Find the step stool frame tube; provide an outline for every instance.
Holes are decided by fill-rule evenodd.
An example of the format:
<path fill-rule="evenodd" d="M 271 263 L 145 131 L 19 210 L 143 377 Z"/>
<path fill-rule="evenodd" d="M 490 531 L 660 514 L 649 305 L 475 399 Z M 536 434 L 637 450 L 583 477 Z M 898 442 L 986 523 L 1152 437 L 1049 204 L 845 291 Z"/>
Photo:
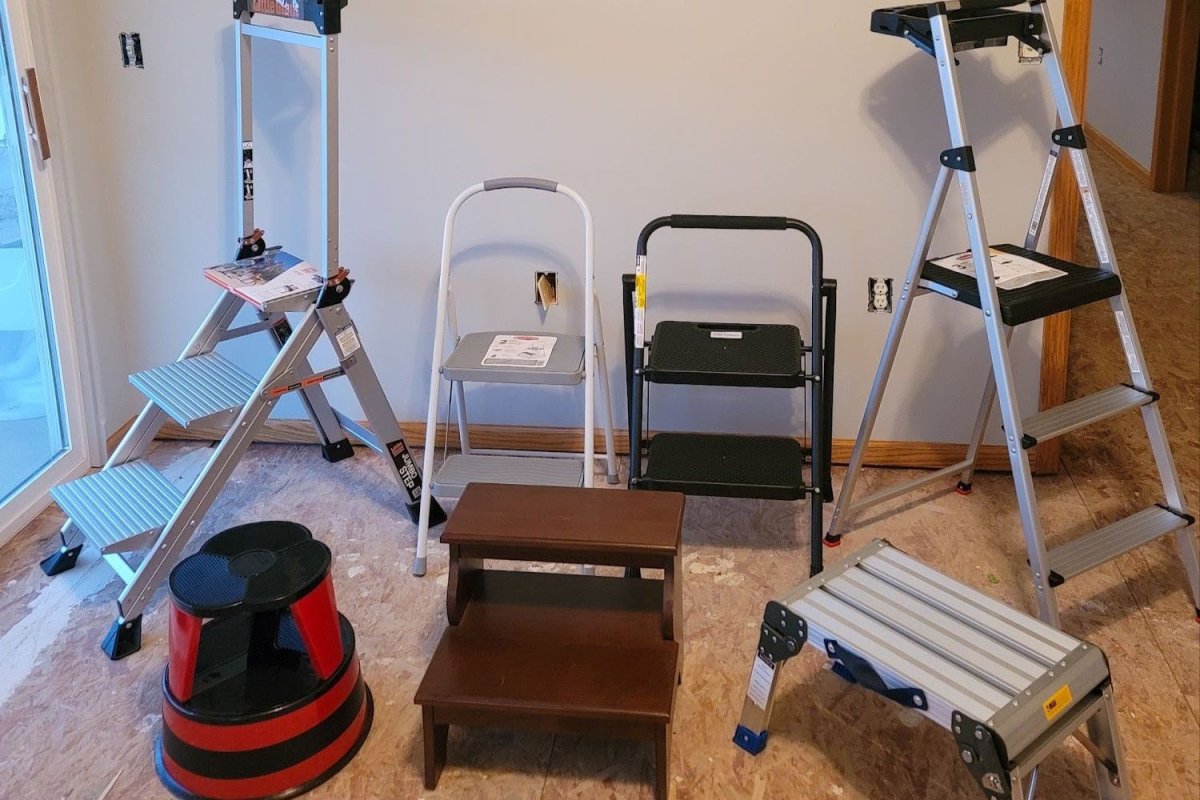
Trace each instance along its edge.
<path fill-rule="evenodd" d="M 457 314 L 451 306 L 452 293 L 450 285 L 455 225 L 460 210 L 471 197 L 488 192 L 513 189 L 534 190 L 564 195 L 579 208 L 584 224 L 585 251 L 584 266 L 584 429 L 583 484 L 586 489 L 594 486 L 595 438 L 595 374 L 598 367 L 606 372 L 606 363 L 602 354 L 604 334 L 599 330 L 598 304 L 594 286 L 594 255 L 595 243 L 594 220 L 590 209 L 580 195 L 568 186 L 546 179 L 514 177 L 489 180 L 469 187 L 453 201 L 445 221 L 430 379 L 430 386 L 422 474 L 431 476 L 421 487 L 416 554 L 413 567 L 413 575 L 423 576 L 427 569 L 428 536 L 432 490 L 432 476 L 446 338 L 458 341 Z M 606 403 L 606 439 L 609 476 L 616 476 L 616 463 L 613 447 L 611 398 L 607 373 L 601 376 Z M 462 390 L 451 388 L 458 392 L 460 421 L 465 422 L 466 414 Z M 469 438 L 463 438 L 462 442 L 469 448 Z M 461 425 L 460 436 L 467 435 Z"/>

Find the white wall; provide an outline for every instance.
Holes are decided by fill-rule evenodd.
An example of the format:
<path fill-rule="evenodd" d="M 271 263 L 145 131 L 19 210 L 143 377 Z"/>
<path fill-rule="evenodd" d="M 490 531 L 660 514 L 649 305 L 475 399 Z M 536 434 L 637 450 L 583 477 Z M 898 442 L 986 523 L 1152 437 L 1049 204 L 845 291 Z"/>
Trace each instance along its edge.
<path fill-rule="evenodd" d="M 456 192 L 480 179 L 508 174 L 549 176 L 577 188 L 592 206 L 598 226 L 598 279 L 620 420 L 623 370 L 619 275 L 631 267 L 636 234 L 651 217 L 672 212 L 792 215 L 811 221 L 825 239 L 827 275 L 841 281 L 836 436 L 854 437 L 890 318 L 865 313 L 867 276 L 902 276 L 947 136 L 934 61 L 902 41 L 868 33 L 869 1 L 814 5 L 775 0 L 736 4 L 716 0 L 463 2 L 354 0 L 347 12 L 342 65 L 343 262 L 361 279 L 349 304 L 400 419 L 423 419 L 442 218 Z M 110 429 L 135 412 L 140 401 L 124 382 L 124 373 L 174 358 L 216 297 L 198 271 L 231 255 L 236 237 L 231 22 L 227 2 L 75 4 L 42 0 L 48 35 L 56 48 L 58 89 L 70 111 L 59 151 L 72 176 L 86 265 L 96 282 L 97 330 L 108 354 L 104 392 Z M 665 232 L 653 240 L 651 266 L 651 317 L 787 320 L 807 311 L 808 252 L 800 236 Z M 467 328 L 537 324 L 530 298 L 534 268 L 579 269 L 581 237 L 575 211 L 560 197 L 507 193 L 480 198 L 461 218 L 459 286 Z M 991 234 L 998 241 L 1021 240 L 1053 119 L 1039 70 L 1019 67 L 1011 50 L 964 54 L 962 74 Z M 963 440 L 969 429 L 985 372 L 986 350 L 976 311 L 927 298 L 915 313 L 876 437 L 905 440 Z M 316 254 L 316 63 L 260 44 L 257 155 L 260 224 L 293 252 Z M 655 427 L 705 426 L 728 431 L 794 431 L 798 393 L 655 390 Z M 575 425 L 575 407 L 554 392 L 498 389 L 474 395 L 473 422 Z M 1018 334 L 1013 348 L 1026 409 L 1036 404 L 1041 330 L 1032 325 Z M 124 30 L 142 33 L 147 70 L 121 70 L 116 40 Z M 948 252 L 966 247 L 960 212 L 952 209 L 934 250 Z M 236 348 L 236 357 L 256 370 L 266 363 L 270 347 L 260 341 Z M 579 315 L 556 310 L 550 322 L 574 322 Z M 578 302 L 578 281 L 568 285 L 568 299 Z"/>
<path fill-rule="evenodd" d="M 1093 0 L 1092 38 L 1088 83 L 1087 117 L 1089 124 L 1147 169 L 1151 167 L 1157 106 L 1166 0 Z"/>

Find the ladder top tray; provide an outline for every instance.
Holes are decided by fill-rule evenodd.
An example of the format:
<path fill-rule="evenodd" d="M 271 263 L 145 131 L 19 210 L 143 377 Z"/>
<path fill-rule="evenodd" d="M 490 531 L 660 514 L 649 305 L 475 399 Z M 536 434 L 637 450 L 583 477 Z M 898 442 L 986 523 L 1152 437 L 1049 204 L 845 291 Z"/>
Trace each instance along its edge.
<path fill-rule="evenodd" d="M 948 13 L 952 38 L 955 50 L 966 50 L 992 46 L 1005 46 L 1010 37 L 1033 44 L 1044 32 L 1044 22 L 1038 13 L 996 8 L 979 10 L 956 10 Z M 878 9 L 872 12 L 871 32 L 905 38 L 927 53 L 933 54 L 933 35 L 929 3 Z M 1015 6 L 1025 3 L 1011 3 Z"/>
<path fill-rule="evenodd" d="M 692 495 L 796 501 L 805 496 L 804 468 L 808 451 L 793 438 L 668 432 L 657 434 L 651 439 L 644 474 L 638 481 L 639 488 L 664 491 L 677 491 Z"/>
<path fill-rule="evenodd" d="M 950 730 L 956 713 L 991 729 L 1001 738 L 1011 759 L 1018 756 L 1067 710 L 1088 700 L 1095 691 L 1107 685 L 1110 673 L 1102 651 L 931 569 L 879 539 L 811 580 L 778 601 L 807 623 L 808 643 L 830 655 L 831 651 L 844 652 L 868 662 L 888 688 L 923 691 L 925 701 L 914 709 Z"/>
<path fill-rule="evenodd" d="M 656 326 L 645 371 L 646 380 L 664 384 L 791 388 L 802 386 L 805 380 L 803 343 L 798 328 L 792 325 L 719 323 L 664 321 Z"/>
<path fill-rule="evenodd" d="M 1109 271 L 1081 266 L 1011 244 L 993 245 L 995 250 L 1023 257 L 1068 274 L 1013 290 L 1000 289 L 998 293 L 1003 322 L 1012 327 L 1119 295 L 1122 287 L 1119 276 Z M 974 275 L 957 272 L 927 261 L 922 272 L 922 286 L 978 308 L 981 304 L 978 286 Z"/>
<path fill-rule="evenodd" d="M 460 623 L 445 630 L 415 697 L 415 703 L 440 709 L 491 714 L 497 723 L 565 718 L 664 725 L 671 720 L 679 654 L 678 642 L 663 639 L 660 619 L 662 603 L 659 581 L 561 574 L 485 571 Z"/>
<path fill-rule="evenodd" d="M 496 331 L 471 333 L 462 337 L 458 345 L 444 364 L 443 373 L 448 381 L 504 383 L 531 385 L 577 385 L 583 380 L 585 365 L 584 357 L 585 341 L 583 336 L 543 332 Z M 527 366 L 520 362 L 537 363 L 533 356 L 527 359 L 488 358 L 499 337 L 513 338 L 520 337 L 542 340 L 549 337 L 555 340 L 544 366 Z"/>
<path fill-rule="evenodd" d="M 452 546 L 502 547 L 512 552 L 530 552 L 532 560 L 553 560 L 556 553 L 575 554 L 585 551 L 596 554 L 674 558 L 680 545 L 685 497 L 680 494 L 531 486 L 514 486 L 472 483 L 464 492 L 441 536 L 441 541 Z"/>

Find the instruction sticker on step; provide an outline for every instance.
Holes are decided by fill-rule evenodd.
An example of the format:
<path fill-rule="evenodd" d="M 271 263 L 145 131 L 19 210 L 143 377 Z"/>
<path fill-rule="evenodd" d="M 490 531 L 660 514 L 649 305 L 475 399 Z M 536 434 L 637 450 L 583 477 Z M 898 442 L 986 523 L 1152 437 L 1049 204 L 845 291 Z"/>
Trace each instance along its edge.
<path fill-rule="evenodd" d="M 481 366 L 494 367 L 541 369 L 547 366 L 557 341 L 557 337 L 518 335 L 497 335 L 486 352 Z"/>
<path fill-rule="evenodd" d="M 776 669 L 775 665 L 761 656 L 756 656 L 747 693 L 748 699 L 757 707 L 765 711 L 769 702 Z"/>
<path fill-rule="evenodd" d="M 353 323 L 350 323 L 338 330 L 335 335 L 338 348 L 341 353 L 341 360 L 346 360 L 361 349 L 361 344 Z"/>
<path fill-rule="evenodd" d="M 1038 283 L 1065 276 L 1066 272 L 1017 255 L 990 249 L 991 265 L 997 288 L 1001 290 L 1010 290 L 1022 288 Z M 974 258 L 972 250 L 954 255 L 933 261 L 933 263 L 944 268 L 974 277 L 975 273 Z"/>

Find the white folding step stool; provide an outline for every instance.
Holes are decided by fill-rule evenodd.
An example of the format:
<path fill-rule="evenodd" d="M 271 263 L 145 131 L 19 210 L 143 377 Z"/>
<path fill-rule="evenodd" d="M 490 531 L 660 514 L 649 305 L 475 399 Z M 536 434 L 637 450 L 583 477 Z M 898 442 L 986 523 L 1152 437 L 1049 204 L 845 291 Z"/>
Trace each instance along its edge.
<path fill-rule="evenodd" d="M 249 301 L 226 291 L 176 362 L 132 375 L 130 381 L 149 401 L 102 471 L 55 488 L 51 493 L 69 518 L 60 533 L 61 548 L 41 563 L 48 576 L 74 568 L 83 545 L 75 543 L 77 531 L 96 548 L 126 585 L 118 599 L 118 616 L 102 646 L 111 659 L 120 659 L 140 649 L 142 613 L 183 552 L 200 523 L 280 398 L 297 391 L 321 440 L 323 457 L 332 463 L 354 456 L 347 431 L 381 454 L 404 493 L 409 515 L 415 520 L 423 481 L 345 304 L 353 284 L 338 264 L 338 39 L 345 0 L 278 6 L 234 0 L 239 146 L 236 164 L 242 201 L 237 221 L 244 234 L 239 259 L 264 256 L 265 244 L 254 223 L 252 43 L 255 39 L 314 49 L 321 53 L 324 187 L 322 195 L 325 286 L 253 307 L 258 321 L 234 328 L 236 318 Z M 185 428 L 206 424 L 228 425 L 229 429 L 190 488 L 182 492 L 143 459 L 168 418 Z M 263 377 L 251 376 L 215 351 L 222 341 L 268 332 L 279 352 Z M 346 377 L 371 427 L 370 431 L 332 408 L 321 387 L 325 381 Z M 316 35 L 253 23 L 257 14 L 301 19 L 315 24 Z M 314 373 L 308 354 L 324 336 L 328 337 L 339 366 Z M 425 513 L 436 525 L 445 520 L 445 513 L 437 506 Z M 294 329 L 287 313 L 302 315 Z"/>
<path fill-rule="evenodd" d="M 1100 799 L 1127 800 L 1130 796 L 1106 658 L 1102 651 L 936 572 L 881 540 L 876 541 L 767 606 L 735 744 L 757 756 L 766 746 L 770 716 L 783 662 L 799 654 L 806 643 L 826 653 L 836 674 L 917 712 L 953 733 L 960 757 L 987 800 L 1032 799 L 1036 786 L 1036 769 L 1049 753 L 1074 735 L 1093 757 Z M 1077 731 L 1086 725 L 1087 737 Z"/>
<path fill-rule="evenodd" d="M 1066 581 L 1165 535 L 1173 534 L 1200 618 L 1200 562 L 1183 491 L 1121 279 L 1109 231 L 1088 160 L 1084 130 L 1077 118 L 1059 59 L 1059 47 L 1045 0 L 959 0 L 875 10 L 871 22 L 872 32 L 903 38 L 936 58 L 952 147 L 941 154 L 941 167 L 907 275 L 826 539 L 830 546 L 839 542 L 845 527 L 862 511 L 921 487 L 958 475 L 960 493 L 969 493 L 979 451 L 993 407 L 998 398 L 1041 619 L 1059 627 L 1061 622 L 1054 589 Z M 992 362 L 966 457 L 962 462 L 856 501 L 853 494 L 914 298 L 930 293 L 980 308 Z M 989 245 L 958 81 L 958 58 L 967 50 L 1006 46 L 1011 38 L 1027 48 L 1022 59 L 1044 63 L 1061 125 L 1051 136 L 1052 147 L 1023 245 Z M 1137 408 L 1142 416 L 1163 489 L 1159 500 L 1135 514 L 1052 550 L 1046 547 L 1027 451 L 1041 442 Z M 1013 328 L 1077 307 L 1107 299 L 1114 314 L 1130 374 L 1129 382 L 1022 419 L 1008 350 Z M 1036 252 L 1045 223 L 1052 180 L 1066 153 L 1070 159 L 1100 263 L 1099 270 L 1070 263 Z M 958 182 L 969 237 L 973 275 L 928 260 L 932 238 L 953 180 Z M 1018 257 L 1062 273 L 1049 280 L 1000 288 L 989 252 Z M 1010 8 L 1029 5 L 1028 12 Z"/>
<path fill-rule="evenodd" d="M 415 575 L 425 574 L 430 504 L 434 495 L 450 498 L 458 497 L 471 482 L 592 488 L 595 453 L 595 376 L 599 373 L 605 413 L 604 425 L 608 483 L 619 481 L 613 439 L 613 413 L 599 303 L 594 290 L 594 226 L 590 209 L 576 191 L 550 180 L 531 178 L 505 178 L 485 181 L 467 189 L 453 202 L 446 220 L 438 293 L 423 471 L 432 475 L 442 379 L 451 383 L 461 453 L 450 455 L 429 484 L 422 487 Z M 538 190 L 563 195 L 574 202 L 582 214 L 585 229 L 584 280 L 584 328 L 583 335 L 541 331 L 495 331 L 460 334 L 450 272 L 453 253 L 455 224 L 462 206 L 474 195 L 512 189 Z M 471 447 L 463 384 L 470 382 L 554 386 L 584 386 L 584 452 L 582 458 L 572 454 L 477 449 Z M 540 348 L 553 339 L 545 358 L 526 361 L 498 357 L 494 346 L 502 339 L 514 340 L 524 337 Z M 445 337 L 452 339 L 453 352 L 444 358 Z"/>

